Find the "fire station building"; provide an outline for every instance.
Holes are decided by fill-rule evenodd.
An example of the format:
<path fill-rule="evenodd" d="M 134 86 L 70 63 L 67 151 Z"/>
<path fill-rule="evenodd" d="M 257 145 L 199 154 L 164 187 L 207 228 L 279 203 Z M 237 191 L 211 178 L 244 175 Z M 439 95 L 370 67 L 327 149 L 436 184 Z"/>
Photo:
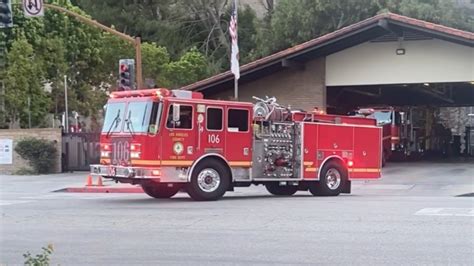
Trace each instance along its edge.
<path fill-rule="evenodd" d="M 474 125 L 474 33 L 443 26 L 391 13 L 384 13 L 317 38 L 241 66 L 241 76 L 239 80 L 239 100 L 253 102 L 252 97 L 275 96 L 281 104 L 288 105 L 298 109 L 311 110 L 315 107 L 334 113 L 344 114 L 358 107 L 371 106 L 392 106 L 411 109 L 419 123 L 418 137 L 427 137 L 435 126 L 437 118 L 444 118 L 444 127 L 451 129 L 453 135 L 458 136 L 467 150 L 470 126 Z M 183 87 L 188 90 L 201 91 L 207 98 L 228 100 L 234 97 L 234 78 L 232 72 L 228 71 Z M 474 144 L 474 134 L 470 143 Z"/>

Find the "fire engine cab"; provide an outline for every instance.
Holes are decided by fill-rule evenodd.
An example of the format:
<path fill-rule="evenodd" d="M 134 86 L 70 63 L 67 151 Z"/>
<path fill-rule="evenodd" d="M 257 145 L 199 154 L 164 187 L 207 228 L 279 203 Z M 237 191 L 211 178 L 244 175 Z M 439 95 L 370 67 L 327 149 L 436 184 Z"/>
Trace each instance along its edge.
<path fill-rule="evenodd" d="M 101 153 L 100 164 L 91 165 L 91 174 L 98 175 L 123 183 L 139 184 L 148 195 L 155 198 L 170 198 L 183 188 L 194 200 L 215 200 L 237 187 L 263 184 L 272 195 L 291 196 L 299 190 L 309 191 L 314 195 L 335 196 L 341 193 L 350 193 L 352 180 L 381 178 L 382 129 L 376 125 L 376 120 L 371 118 L 329 115 L 317 111 L 311 112 L 298 111 L 279 105 L 274 98 L 258 99 L 256 104 L 241 102 L 203 99 L 202 93 L 181 90 L 150 89 L 112 92 L 108 101 L 100 141 Z"/>

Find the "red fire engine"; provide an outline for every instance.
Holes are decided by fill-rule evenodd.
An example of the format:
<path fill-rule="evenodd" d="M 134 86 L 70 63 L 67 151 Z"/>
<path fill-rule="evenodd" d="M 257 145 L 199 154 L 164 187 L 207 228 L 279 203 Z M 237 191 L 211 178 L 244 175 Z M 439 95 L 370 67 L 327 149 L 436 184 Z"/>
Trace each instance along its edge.
<path fill-rule="evenodd" d="M 412 108 L 401 108 L 389 106 L 373 106 L 366 108 L 359 108 L 356 112 L 356 116 L 361 116 L 374 119 L 377 121 L 377 125 L 383 128 L 383 145 L 382 161 L 384 166 L 386 160 L 392 159 L 396 160 L 418 159 L 423 152 L 423 143 L 421 136 L 423 135 L 419 127 L 414 126 L 413 119 L 413 112 Z"/>
<path fill-rule="evenodd" d="M 356 116 L 362 116 L 375 119 L 378 126 L 382 127 L 382 148 L 383 146 L 382 155 L 382 165 L 385 165 L 386 160 L 387 160 L 391 157 L 393 152 L 400 149 L 400 132 L 402 129 L 402 117 L 404 114 L 397 110 L 393 107 L 389 106 L 376 106 L 378 107 L 363 108 L 359 108 L 356 112 Z"/>
<path fill-rule="evenodd" d="M 106 112 L 101 139 L 101 153 L 100 164 L 91 166 L 91 174 L 113 179 L 123 183 L 140 184 L 148 195 L 157 198 L 170 198 L 183 188 L 194 200 L 215 200 L 237 187 L 263 184 L 272 195 L 291 195 L 300 190 L 308 190 L 314 195 L 334 196 L 343 193 L 350 193 L 351 180 L 376 179 L 381 177 L 382 128 L 376 126 L 376 121 L 370 118 L 328 115 L 312 112 L 295 111 L 277 104 L 275 98 L 259 99 L 256 104 L 240 102 L 203 99 L 200 93 L 180 90 L 151 89 L 113 92 L 106 106 Z"/>

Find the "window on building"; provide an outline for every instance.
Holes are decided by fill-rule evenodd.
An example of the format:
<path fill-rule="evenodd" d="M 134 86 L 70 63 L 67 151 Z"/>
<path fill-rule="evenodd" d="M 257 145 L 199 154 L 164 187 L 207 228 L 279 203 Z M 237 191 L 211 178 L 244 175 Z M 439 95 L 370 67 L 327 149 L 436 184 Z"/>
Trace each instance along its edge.
<path fill-rule="evenodd" d="M 208 130 L 222 130 L 223 126 L 222 119 L 222 113 L 223 113 L 222 109 L 218 108 L 208 108 L 207 111 L 207 115 L 206 119 L 207 127 Z"/>
<path fill-rule="evenodd" d="M 229 109 L 228 114 L 228 131 L 233 132 L 244 132 L 248 131 L 248 110 L 236 109 Z"/>

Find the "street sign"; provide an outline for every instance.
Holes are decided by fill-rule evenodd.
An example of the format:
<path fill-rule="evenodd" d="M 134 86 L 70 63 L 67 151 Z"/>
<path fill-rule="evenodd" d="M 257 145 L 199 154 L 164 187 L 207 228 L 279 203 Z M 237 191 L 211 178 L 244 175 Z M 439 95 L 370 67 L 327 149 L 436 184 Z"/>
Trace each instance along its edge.
<path fill-rule="evenodd" d="M 22 0 L 23 4 L 23 8 L 24 14 L 26 17 L 34 17 L 43 16 L 44 14 L 44 9 L 43 0 Z"/>
<path fill-rule="evenodd" d="M 0 139 L 0 164 L 12 164 L 13 150 L 13 140 L 11 139 Z"/>

